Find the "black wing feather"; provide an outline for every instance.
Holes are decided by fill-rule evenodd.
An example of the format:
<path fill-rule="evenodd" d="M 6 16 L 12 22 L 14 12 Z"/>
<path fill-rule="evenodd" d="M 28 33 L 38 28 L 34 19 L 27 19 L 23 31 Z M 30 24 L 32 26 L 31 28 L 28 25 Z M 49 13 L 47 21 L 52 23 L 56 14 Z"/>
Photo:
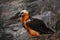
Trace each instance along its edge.
<path fill-rule="evenodd" d="M 41 20 L 33 18 L 32 17 L 31 21 L 26 22 L 26 25 L 32 29 L 41 33 L 42 34 L 49 34 L 54 32 L 50 29 L 46 27 L 45 23 Z"/>

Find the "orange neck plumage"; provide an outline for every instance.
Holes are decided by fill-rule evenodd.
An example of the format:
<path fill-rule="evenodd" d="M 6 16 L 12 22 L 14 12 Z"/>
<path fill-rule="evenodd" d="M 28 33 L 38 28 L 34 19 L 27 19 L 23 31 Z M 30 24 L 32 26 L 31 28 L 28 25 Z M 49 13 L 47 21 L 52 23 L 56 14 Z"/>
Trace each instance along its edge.
<path fill-rule="evenodd" d="M 24 14 L 23 18 L 21 15 L 20 19 L 21 23 L 25 23 L 26 21 L 29 17 L 29 15 L 25 13 Z"/>
<path fill-rule="evenodd" d="M 29 17 L 29 15 L 28 14 L 24 14 L 23 18 L 21 15 L 20 19 L 21 23 L 25 26 L 24 27 L 28 33 L 30 37 L 31 36 L 37 36 L 41 35 L 37 32 L 28 27 L 27 28 L 26 21 Z"/>

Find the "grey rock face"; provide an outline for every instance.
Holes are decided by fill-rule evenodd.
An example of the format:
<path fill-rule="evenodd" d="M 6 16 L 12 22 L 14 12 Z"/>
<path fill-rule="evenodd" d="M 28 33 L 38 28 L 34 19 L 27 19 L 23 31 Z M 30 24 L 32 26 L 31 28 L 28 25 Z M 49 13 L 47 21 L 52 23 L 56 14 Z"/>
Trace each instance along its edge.
<path fill-rule="evenodd" d="M 0 40 L 59 40 L 59 36 L 58 35 L 59 35 L 59 33 L 53 34 L 53 35 L 52 34 L 50 38 L 47 38 L 49 35 L 42 35 L 40 37 L 35 37 L 35 38 L 29 38 L 28 34 L 25 29 L 23 29 L 22 24 L 20 22 L 18 18 L 15 18 L 15 19 L 9 19 L 16 15 L 17 12 L 21 11 L 22 9 L 27 9 L 29 11 L 30 16 L 34 17 L 33 16 L 37 16 L 37 15 L 40 15 L 40 17 L 39 18 L 43 19 L 43 20 L 47 24 L 47 26 L 49 26 L 49 27 L 53 26 L 54 29 L 56 27 L 56 23 L 59 19 L 60 18 L 60 12 L 59 12 L 60 11 L 60 6 L 59 6 L 60 1 L 59 0 L 2 0 L 0 1 L 0 26 L 2 27 L 0 28 Z M 51 14 L 49 14 L 51 12 Z M 43 15 L 42 17 L 41 15 Z M 50 15 L 48 16 L 48 15 Z M 56 35 L 56 34 L 58 34 Z M 57 38 L 55 39 L 55 38 Z M 57 36 L 57 37 L 56 37 Z"/>

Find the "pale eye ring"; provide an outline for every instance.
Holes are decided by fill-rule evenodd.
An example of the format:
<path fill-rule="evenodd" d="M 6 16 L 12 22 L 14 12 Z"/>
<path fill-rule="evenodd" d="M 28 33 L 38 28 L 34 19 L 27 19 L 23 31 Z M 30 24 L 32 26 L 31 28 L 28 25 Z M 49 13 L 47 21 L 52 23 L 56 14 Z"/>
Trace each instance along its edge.
<path fill-rule="evenodd" d="M 23 15 L 23 13 L 22 11 L 20 15 Z"/>
<path fill-rule="evenodd" d="M 20 17 L 23 16 L 24 12 L 21 12 L 20 15 Z"/>

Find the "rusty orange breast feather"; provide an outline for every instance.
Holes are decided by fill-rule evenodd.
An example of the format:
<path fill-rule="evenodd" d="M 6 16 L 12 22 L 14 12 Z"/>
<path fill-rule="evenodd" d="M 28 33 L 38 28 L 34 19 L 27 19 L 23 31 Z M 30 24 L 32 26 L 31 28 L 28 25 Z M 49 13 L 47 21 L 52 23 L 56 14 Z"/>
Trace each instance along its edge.
<path fill-rule="evenodd" d="M 29 36 L 39 36 L 40 34 L 36 31 L 30 28 L 25 24 L 26 22 L 24 20 L 24 25 L 23 23 L 24 27 L 28 33 Z"/>
<path fill-rule="evenodd" d="M 29 36 L 39 36 L 40 35 L 39 32 L 36 31 L 28 27 L 26 27 L 28 26 L 24 24 L 25 26 L 26 31 L 28 32 Z"/>

